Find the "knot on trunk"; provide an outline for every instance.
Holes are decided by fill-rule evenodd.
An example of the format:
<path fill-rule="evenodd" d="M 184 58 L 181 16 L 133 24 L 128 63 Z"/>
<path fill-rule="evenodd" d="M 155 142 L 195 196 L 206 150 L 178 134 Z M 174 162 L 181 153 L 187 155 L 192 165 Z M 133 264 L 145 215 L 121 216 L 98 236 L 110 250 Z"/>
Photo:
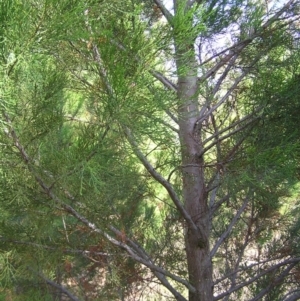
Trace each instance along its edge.
<path fill-rule="evenodd" d="M 198 238 L 197 245 L 200 249 L 203 249 L 207 247 L 207 241 L 203 238 Z"/>
<path fill-rule="evenodd" d="M 188 233 L 189 237 L 189 241 L 196 247 L 201 249 L 205 249 L 208 245 L 208 241 L 207 240 L 201 233 L 200 229 L 196 230 L 194 229 L 190 229 Z"/>

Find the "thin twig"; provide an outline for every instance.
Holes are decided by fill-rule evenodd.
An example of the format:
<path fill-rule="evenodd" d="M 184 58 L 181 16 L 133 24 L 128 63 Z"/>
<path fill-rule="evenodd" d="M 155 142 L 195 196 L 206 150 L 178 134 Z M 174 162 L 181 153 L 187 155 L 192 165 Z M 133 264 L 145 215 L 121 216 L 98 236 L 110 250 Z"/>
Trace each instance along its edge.
<path fill-rule="evenodd" d="M 270 273 L 275 271 L 281 267 L 287 265 L 295 263 L 297 264 L 300 262 L 300 258 L 291 258 L 293 259 L 288 259 L 273 266 L 260 273 L 248 280 L 224 292 L 214 297 L 213 301 L 216 301 L 222 299 L 226 296 L 234 292 L 239 290 L 244 287 L 249 285 L 255 282 L 262 277 Z"/>
<path fill-rule="evenodd" d="M 66 212 L 70 214 L 74 217 L 79 221 L 87 226 L 92 231 L 99 234 L 105 238 L 111 243 L 116 246 L 126 251 L 131 258 L 140 263 L 146 266 L 154 272 L 163 285 L 168 285 L 166 286 L 178 301 L 185 301 L 184 297 L 180 297 L 180 293 L 176 291 L 162 274 L 186 286 L 190 291 L 195 292 L 195 288 L 185 280 L 177 276 L 154 264 L 151 259 L 149 255 L 146 255 L 145 251 L 137 252 L 131 247 L 126 243 L 127 237 L 125 241 L 123 241 L 121 236 L 120 240 L 113 237 L 105 231 L 101 229 L 91 222 L 86 218 L 79 213 L 71 206 L 65 203 L 55 195 L 51 188 L 46 184 L 40 176 L 36 174 L 30 164 L 31 161 L 14 130 L 12 123 L 7 113 L 5 112 L 3 113 L 10 128 L 9 134 L 13 141 L 15 146 L 19 151 L 22 158 L 25 163 L 37 182 L 46 194 L 49 197 Z"/>
<path fill-rule="evenodd" d="M 144 155 L 139 148 L 137 143 L 134 138 L 129 128 L 125 127 L 124 126 L 124 131 L 126 135 L 128 141 L 131 145 L 135 154 L 137 156 L 144 166 L 156 181 L 159 183 L 166 189 L 174 204 L 181 214 L 186 221 L 190 228 L 195 230 L 198 231 L 198 229 L 191 217 L 187 212 L 178 196 L 173 187 L 162 175 L 158 173 Z"/>
<path fill-rule="evenodd" d="M 52 286 L 58 289 L 63 293 L 69 297 L 70 299 L 71 300 L 76 301 L 80 301 L 80 299 L 79 299 L 75 296 L 67 289 L 63 286 L 49 279 L 42 274 L 42 273 L 34 271 L 32 268 L 28 267 L 28 269 L 32 271 L 45 281 L 47 284 Z"/>
<path fill-rule="evenodd" d="M 233 218 L 231 222 L 228 226 L 225 232 L 224 232 L 216 243 L 212 250 L 210 254 L 211 258 L 215 255 L 217 251 L 225 239 L 228 237 L 236 223 L 237 223 L 241 215 L 244 211 L 248 204 L 250 198 L 251 197 L 247 196 L 243 204 Z"/>

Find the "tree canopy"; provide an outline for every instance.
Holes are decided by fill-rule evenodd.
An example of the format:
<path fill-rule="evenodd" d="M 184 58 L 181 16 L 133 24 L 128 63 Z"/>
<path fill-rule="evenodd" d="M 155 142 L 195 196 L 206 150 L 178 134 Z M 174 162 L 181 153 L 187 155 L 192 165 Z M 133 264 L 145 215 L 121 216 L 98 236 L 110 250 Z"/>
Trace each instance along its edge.
<path fill-rule="evenodd" d="M 299 296 L 300 263 L 299 248 L 299 171 L 300 147 L 298 119 L 300 102 L 299 1 L 244 1 L 146 0 L 99 1 L 89 0 L 44 0 L 10 1 L 0 0 L 0 79 L 1 130 L 0 135 L 0 298 L 19 300 L 165 300 L 193 301 L 232 300 L 297 300 Z"/>

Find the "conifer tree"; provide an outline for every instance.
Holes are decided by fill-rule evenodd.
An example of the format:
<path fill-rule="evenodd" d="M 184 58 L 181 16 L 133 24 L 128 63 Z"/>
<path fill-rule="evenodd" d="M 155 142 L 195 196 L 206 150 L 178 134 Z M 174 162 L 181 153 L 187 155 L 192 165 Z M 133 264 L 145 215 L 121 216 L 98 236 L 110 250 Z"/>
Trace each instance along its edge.
<path fill-rule="evenodd" d="M 12 294 L 13 287 L 20 292 L 13 297 L 42 299 L 48 295 L 61 301 L 64 294 L 71 300 L 135 300 L 142 297 L 141 288 L 155 289 L 176 300 L 202 301 L 223 300 L 283 300 L 297 296 L 297 279 L 300 258 L 288 232 L 292 223 L 282 202 L 298 179 L 299 145 L 296 110 L 299 100 L 299 0 L 282 2 L 173 0 L 172 7 L 160 0 L 85 1 L 85 0 L 1 1 L 1 25 L 0 34 L 1 56 L 1 131 L 0 250 L 1 282 L 7 286 L 6 294 Z"/>

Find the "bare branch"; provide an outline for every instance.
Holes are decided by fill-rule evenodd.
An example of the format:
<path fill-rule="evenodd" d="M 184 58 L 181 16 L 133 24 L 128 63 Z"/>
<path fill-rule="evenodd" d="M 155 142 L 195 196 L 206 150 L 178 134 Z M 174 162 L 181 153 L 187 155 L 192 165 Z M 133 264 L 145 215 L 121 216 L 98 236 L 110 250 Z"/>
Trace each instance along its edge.
<path fill-rule="evenodd" d="M 201 62 L 200 66 L 202 66 L 206 64 L 215 58 L 219 57 L 220 55 L 224 54 L 229 51 L 233 51 L 232 50 L 245 42 L 245 40 L 244 40 L 242 41 L 241 41 L 219 52 L 214 54 L 214 55 L 202 62 Z M 200 78 L 197 79 L 200 80 L 201 76 Z"/>
<path fill-rule="evenodd" d="M 104 67 L 103 66 L 101 59 L 100 53 L 98 47 L 94 44 L 92 45 L 95 59 L 96 60 L 98 64 L 99 70 L 100 75 L 108 91 L 109 96 L 110 95 L 113 95 L 113 89 L 109 82 L 107 77 L 107 73 Z"/>
<path fill-rule="evenodd" d="M 250 231 L 252 226 L 250 222 L 248 225 L 248 229 L 244 239 L 244 242 L 242 246 L 239 251 L 238 257 L 236 261 L 234 269 L 232 275 L 232 277 L 229 277 L 231 282 L 231 288 L 235 286 L 238 274 L 240 264 L 245 253 L 245 251 L 248 245 L 250 237 L 251 237 Z M 225 301 L 229 300 L 230 296 L 231 295 L 229 295 L 225 297 L 224 300 Z M 253 214 L 253 211 L 252 212 Z"/>
<path fill-rule="evenodd" d="M 228 63 L 231 59 L 239 54 L 247 45 L 251 43 L 252 40 L 246 40 L 242 43 L 240 43 L 238 47 L 233 47 L 233 51 L 232 49 L 228 54 L 222 57 L 218 63 L 216 64 L 203 75 L 200 77 L 198 79 L 199 82 L 203 82 L 204 81 L 210 77 L 216 74 L 219 69 Z M 231 66 L 230 63 L 229 66 Z"/>
<path fill-rule="evenodd" d="M 236 129 L 223 136 L 218 138 L 217 141 L 214 141 L 211 143 L 206 147 L 205 147 L 199 155 L 200 156 L 202 156 L 204 154 L 215 145 L 221 141 L 222 141 L 230 137 L 236 133 L 240 132 L 240 131 L 245 129 L 246 128 L 251 124 L 257 119 L 254 119 L 240 127 L 239 127 Z"/>
<path fill-rule="evenodd" d="M 212 204 L 211 211 L 210 213 L 212 217 L 214 213 L 219 209 L 222 204 L 229 200 L 230 196 L 231 195 L 226 194 L 228 195 L 225 195 L 222 199 L 217 202 Z M 214 189 L 216 189 L 219 187 L 214 187 Z"/>
<path fill-rule="evenodd" d="M 248 301 L 255 301 L 262 300 L 262 297 L 267 294 L 270 290 L 279 284 L 283 281 L 285 277 L 287 277 L 292 268 L 298 264 L 296 263 L 291 263 L 282 273 L 281 271 L 280 275 L 271 281 L 269 285 L 259 293 L 253 298 Z"/>
<path fill-rule="evenodd" d="M 225 232 L 224 232 L 216 243 L 211 252 L 211 255 L 209 256 L 213 257 L 216 253 L 219 248 L 223 242 L 228 236 L 231 232 L 233 228 L 238 221 L 241 215 L 244 211 L 249 201 L 250 197 L 248 195 L 245 200 L 243 204 L 237 213 L 236 213 L 231 222 L 228 226 Z"/>
<path fill-rule="evenodd" d="M 223 129 L 219 130 L 218 131 L 218 132 L 212 135 L 203 141 L 203 143 L 204 145 L 211 140 L 222 134 L 227 131 L 233 128 L 243 122 L 252 117 L 254 117 L 253 116 L 255 112 L 249 114 L 238 120 L 232 123 L 227 127 Z M 252 123 L 253 121 L 252 119 L 248 124 Z M 260 110 L 256 110 L 257 113 Z M 257 117 L 256 119 L 258 119 Z"/>
<path fill-rule="evenodd" d="M 165 116 L 161 118 L 155 118 L 155 122 L 157 120 L 158 122 L 162 124 L 176 133 L 179 133 L 179 130 L 171 124 L 164 120 L 163 119 Z M 176 123 L 177 123 L 177 118 L 169 111 L 171 110 L 165 109 L 165 113 Z M 152 115 L 147 113 L 148 114 L 141 114 L 144 116 L 148 118 L 153 119 L 153 117 Z"/>
<path fill-rule="evenodd" d="M 139 252 L 143 256 L 141 256 L 134 251 L 129 245 L 122 241 L 117 240 L 101 229 L 94 224 L 90 222 L 84 217 L 82 216 L 75 210 L 70 206 L 66 204 L 61 204 L 62 208 L 63 208 L 69 213 L 75 217 L 80 221 L 87 226 L 93 231 L 100 234 L 105 237 L 108 241 L 126 251 L 132 259 L 148 267 L 153 271 L 163 274 L 168 277 L 185 285 L 189 289 L 193 291 L 194 289 L 188 282 L 179 277 L 152 263 L 152 261 L 148 255 L 143 252 Z M 129 238 L 124 239 L 127 241 Z"/>
<path fill-rule="evenodd" d="M 172 91 L 177 92 L 177 88 L 178 88 L 176 84 L 175 84 L 164 76 L 164 75 L 159 72 L 154 70 L 150 70 L 149 73 L 155 77 L 157 79 L 167 88 Z"/>
<path fill-rule="evenodd" d="M 166 109 L 165 111 L 168 116 L 176 123 L 178 124 L 178 119 L 170 110 Z"/>
<path fill-rule="evenodd" d="M 179 133 L 179 130 L 170 124 L 166 122 L 165 121 L 160 119 L 159 122 L 170 129 L 176 133 Z M 168 111 L 165 112 L 170 116 L 168 113 L 170 111 L 166 112 Z"/>
<path fill-rule="evenodd" d="M 70 291 L 63 286 L 49 279 L 42 274 L 42 273 L 34 271 L 32 268 L 28 267 L 28 269 L 32 271 L 45 281 L 48 285 L 52 286 L 58 289 L 63 293 L 69 297 L 71 301 L 72 300 L 75 301 L 80 301 L 80 299 L 79 299 L 73 295 Z"/>
<path fill-rule="evenodd" d="M 197 228 L 191 217 L 187 212 L 184 207 L 182 203 L 171 184 L 160 174 L 158 173 L 143 154 L 139 148 L 137 142 L 135 141 L 133 136 L 129 128 L 125 127 L 124 126 L 124 131 L 127 137 L 128 142 L 130 143 L 132 147 L 134 152 L 144 166 L 156 181 L 162 185 L 167 191 L 173 202 L 191 229 L 195 229 L 197 232 Z"/>
<path fill-rule="evenodd" d="M 239 84 L 246 76 L 250 71 L 251 67 L 253 66 L 260 60 L 264 53 L 259 53 L 253 60 L 252 62 L 246 70 L 243 70 L 243 71 L 239 77 L 237 77 L 233 83 L 230 88 L 227 89 L 227 93 L 213 106 L 206 111 L 204 115 L 204 111 L 197 121 L 197 123 L 201 123 L 205 120 L 219 107 L 224 103 L 225 103 L 233 91 L 237 88 Z"/>
<path fill-rule="evenodd" d="M 299 289 L 288 293 L 283 299 L 285 301 L 296 301 L 300 299 L 300 291 Z"/>
<path fill-rule="evenodd" d="M 160 281 L 174 296 L 176 300 L 181 301 L 187 301 L 187 299 L 182 296 L 179 292 L 172 287 L 167 279 L 164 274 L 154 271 L 153 273 L 155 274 L 155 275 Z M 195 290 L 194 291 L 195 293 Z"/>
<path fill-rule="evenodd" d="M 53 251 L 57 251 L 65 253 L 76 254 L 88 255 L 105 256 L 111 256 L 114 254 L 111 254 L 104 252 L 93 251 L 77 249 L 69 249 L 63 248 L 63 249 L 57 246 L 52 246 L 35 243 L 26 241 L 12 240 L 6 239 L 2 237 L 1 236 L 0 241 L 1 241 L 13 244 L 17 244 L 31 246 L 35 248 L 40 248 Z"/>
<path fill-rule="evenodd" d="M 114 238 L 106 232 L 99 228 L 93 223 L 92 223 L 82 216 L 74 209 L 69 205 L 63 203 L 55 197 L 53 193 L 51 199 L 59 201 L 62 208 L 80 221 L 87 226 L 93 231 L 100 234 L 106 238 L 109 242 L 122 249 L 126 251 L 132 259 L 146 266 L 152 270 L 165 275 L 170 278 L 181 283 L 186 286 L 186 284 L 191 291 L 194 288 L 186 281 L 179 277 L 152 263 L 150 256 L 142 252 L 138 252 L 141 254 L 137 254 L 125 241 L 129 240 L 125 237 L 124 241 L 120 241 Z M 120 231 L 117 232 L 121 233 Z"/>
<path fill-rule="evenodd" d="M 228 62 L 235 56 L 240 54 L 255 38 L 260 37 L 264 30 L 268 28 L 272 24 L 279 19 L 279 18 L 292 4 L 295 0 L 290 0 L 272 17 L 265 22 L 258 30 L 244 40 L 237 43 L 214 55 L 210 58 L 203 62 L 201 65 L 203 65 L 207 63 L 213 59 L 229 51 L 229 53 L 220 58 L 220 61 L 216 64 L 204 74 L 197 79 L 201 82 L 212 76 L 222 67 Z"/>
<path fill-rule="evenodd" d="M 152 271 L 155 272 L 156 272 L 165 276 L 169 277 L 178 282 L 182 284 L 188 288 L 191 292 L 195 292 L 195 288 L 187 281 L 181 278 L 162 269 L 160 271 L 156 269 Z M 148 254 L 146 252 L 143 247 L 139 245 L 135 242 L 130 239 L 131 238 L 126 237 L 126 240 L 127 242 L 141 257 L 150 262 L 152 262 L 152 260 Z M 122 233 L 114 227 L 113 226 L 109 226 L 110 229 L 118 236 L 122 235 Z"/>
<path fill-rule="evenodd" d="M 153 0 L 154 2 L 160 10 L 167 20 L 170 25 L 174 24 L 173 23 L 173 16 L 167 9 L 164 5 L 161 0 Z"/>
<path fill-rule="evenodd" d="M 263 276 L 275 271 L 281 267 L 286 265 L 293 264 L 293 263 L 297 264 L 300 262 L 300 258 L 292 258 L 281 262 L 263 271 L 250 279 L 249 280 L 239 284 L 223 293 L 219 294 L 219 295 L 214 297 L 213 301 L 219 300 L 232 293 L 239 290 L 244 287 L 255 282 Z M 260 264 L 262 263 L 257 263 Z M 249 268 L 251 267 L 246 267 Z"/>
<path fill-rule="evenodd" d="M 230 60 L 224 71 L 218 80 L 212 92 L 212 95 L 215 95 L 219 90 L 222 83 L 227 76 L 235 62 L 238 57 L 238 55 L 234 55 Z"/>
<path fill-rule="evenodd" d="M 262 29 L 266 29 L 269 26 L 275 21 L 278 20 L 281 15 L 289 9 L 292 4 L 296 2 L 295 0 L 291 0 L 289 1 L 285 4 L 283 6 L 279 11 L 262 25 Z"/>

